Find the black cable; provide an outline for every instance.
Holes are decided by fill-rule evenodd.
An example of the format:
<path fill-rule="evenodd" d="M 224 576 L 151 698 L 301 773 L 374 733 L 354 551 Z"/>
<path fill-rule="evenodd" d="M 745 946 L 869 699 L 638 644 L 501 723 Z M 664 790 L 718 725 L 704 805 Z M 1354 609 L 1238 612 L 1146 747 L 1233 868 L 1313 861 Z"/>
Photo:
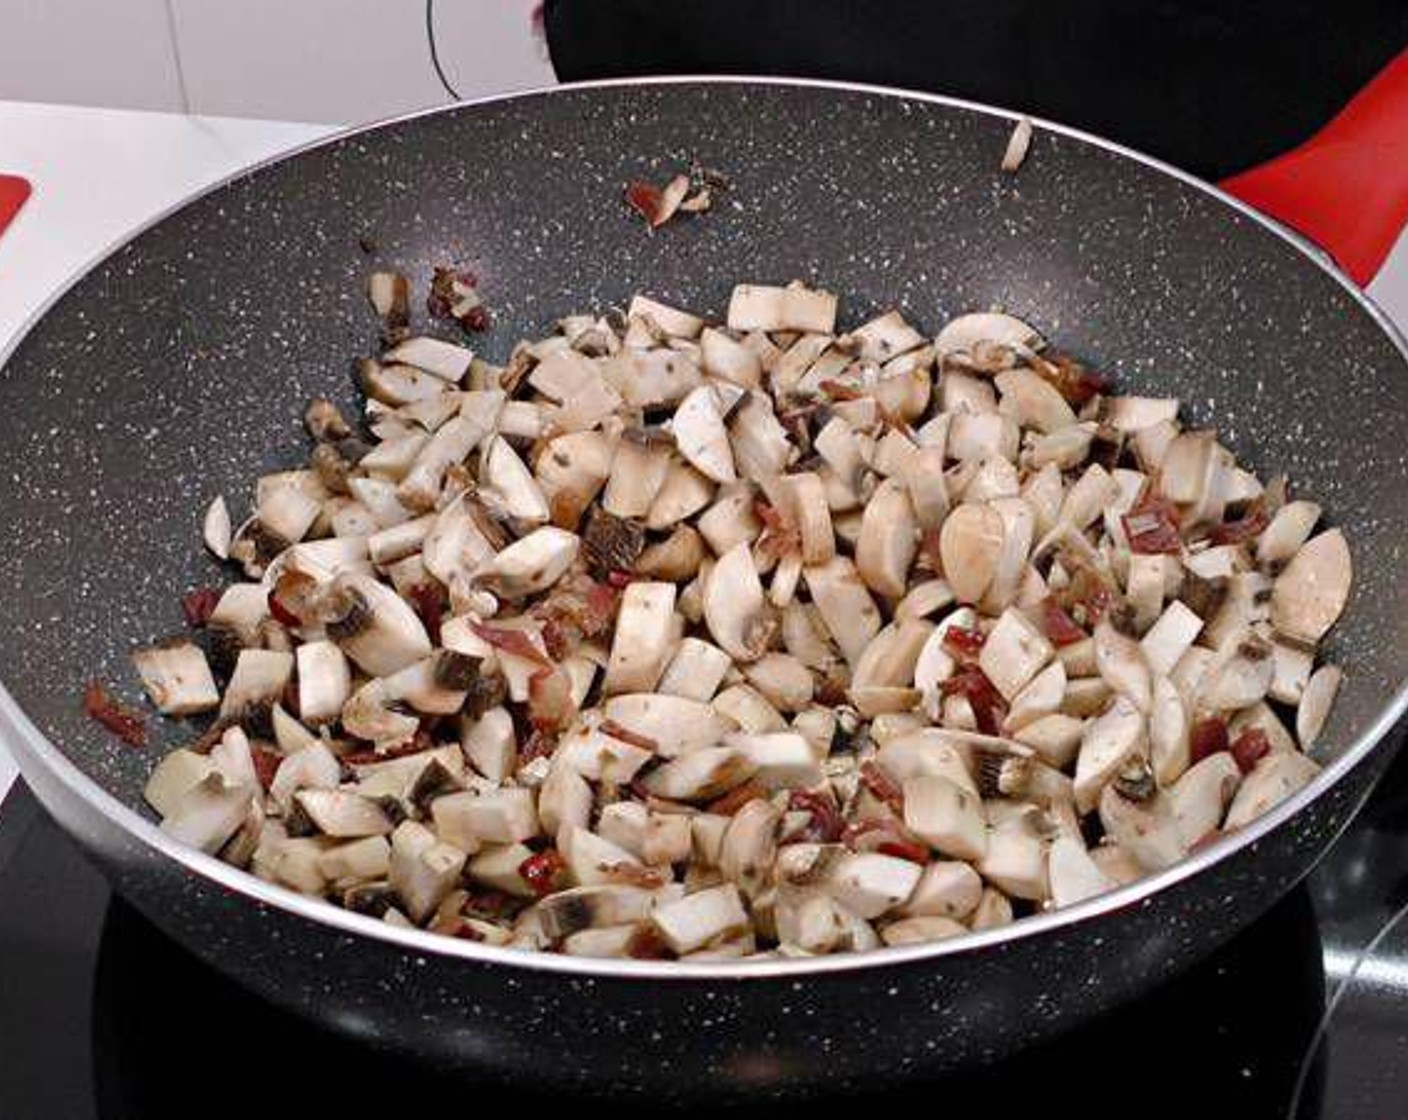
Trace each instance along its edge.
<path fill-rule="evenodd" d="M 434 0 L 426 0 L 425 14 L 426 34 L 431 61 L 439 81 L 452 100 L 459 101 L 461 97 L 448 78 L 441 64 L 438 53 L 435 31 L 434 14 Z"/>

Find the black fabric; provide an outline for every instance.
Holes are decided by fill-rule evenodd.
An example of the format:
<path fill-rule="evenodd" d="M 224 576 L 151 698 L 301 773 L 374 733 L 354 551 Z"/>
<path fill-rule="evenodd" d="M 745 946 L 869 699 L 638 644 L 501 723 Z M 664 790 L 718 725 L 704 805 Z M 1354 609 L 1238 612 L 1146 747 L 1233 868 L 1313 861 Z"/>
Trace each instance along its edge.
<path fill-rule="evenodd" d="M 1408 0 L 843 0 L 548 0 L 546 25 L 553 64 L 560 80 L 672 73 L 746 73 L 834 78 L 909 87 L 992 103 L 1088 129 L 1214 179 L 1255 164 L 1305 140 L 1408 43 Z"/>

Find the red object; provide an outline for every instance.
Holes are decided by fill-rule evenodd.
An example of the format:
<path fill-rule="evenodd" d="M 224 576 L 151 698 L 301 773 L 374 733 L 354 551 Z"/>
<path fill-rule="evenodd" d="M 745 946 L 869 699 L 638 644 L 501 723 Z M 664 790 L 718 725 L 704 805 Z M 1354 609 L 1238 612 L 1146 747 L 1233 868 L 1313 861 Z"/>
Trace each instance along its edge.
<path fill-rule="evenodd" d="M 1049 597 L 1041 602 L 1041 623 L 1044 634 L 1055 646 L 1067 646 L 1083 640 L 1089 636 L 1054 599 Z"/>
<path fill-rule="evenodd" d="M 207 625 L 222 595 L 221 589 L 213 587 L 201 587 L 188 592 L 182 597 L 181 604 L 184 620 L 190 628 L 201 628 Z"/>
<path fill-rule="evenodd" d="M 559 881 L 566 869 L 566 862 L 556 850 L 550 848 L 527 858 L 519 866 L 518 873 L 538 896 L 544 896 L 556 890 Z"/>
<path fill-rule="evenodd" d="M 1246 542 L 1258 536 L 1270 523 L 1270 518 L 1259 501 L 1244 517 L 1218 525 L 1210 532 L 1210 540 L 1215 545 L 1237 544 Z"/>
<path fill-rule="evenodd" d="M 1239 768 L 1244 774 L 1250 773 L 1260 759 L 1270 752 L 1270 744 L 1268 736 L 1262 729 L 1254 727 L 1246 730 L 1231 744 L 1230 751 Z"/>
<path fill-rule="evenodd" d="M 1298 232 L 1326 251 L 1357 284 L 1366 285 L 1374 277 L 1408 221 L 1408 54 L 1406 50 L 1389 63 L 1334 119 L 1301 146 L 1262 165 L 1222 181 L 1222 188 Z"/>
<path fill-rule="evenodd" d="M 1229 750 L 1229 739 L 1226 722 L 1220 718 L 1212 717 L 1200 721 L 1193 725 L 1190 735 L 1190 764 L 1195 764 L 1216 753 Z"/>
<path fill-rule="evenodd" d="M 1181 547 L 1177 511 L 1173 504 L 1161 498 L 1147 496 L 1121 518 L 1131 551 L 1142 554 L 1177 554 Z"/>
<path fill-rule="evenodd" d="M 987 676 L 977 667 L 964 668 L 940 685 L 940 691 L 945 697 L 956 694 L 966 697 L 973 711 L 979 732 L 991 735 L 999 735 L 1006 716 L 1006 706 L 1000 694 Z"/>
<path fill-rule="evenodd" d="M 0 174 L 0 235 L 17 214 L 31 192 L 31 187 L 28 181 L 17 176 Z"/>
<path fill-rule="evenodd" d="M 987 636 L 977 628 L 968 628 L 952 624 L 946 631 L 942 640 L 942 648 L 960 664 L 968 665 L 976 662 L 980 654 Z"/>
<path fill-rule="evenodd" d="M 146 746 L 147 732 L 144 718 L 139 712 L 113 699 L 101 683 L 95 680 L 85 686 L 82 703 L 84 713 L 122 741 L 134 747 Z"/>

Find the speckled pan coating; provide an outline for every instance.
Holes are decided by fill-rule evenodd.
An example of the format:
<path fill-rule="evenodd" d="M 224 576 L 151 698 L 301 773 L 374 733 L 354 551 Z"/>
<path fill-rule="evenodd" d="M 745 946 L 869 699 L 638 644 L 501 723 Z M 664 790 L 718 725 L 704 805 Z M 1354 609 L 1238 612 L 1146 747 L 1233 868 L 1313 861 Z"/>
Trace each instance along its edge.
<path fill-rule="evenodd" d="M 95 267 L 31 330 L 0 375 L 0 678 L 29 721 L 104 790 L 134 809 L 148 767 L 184 733 L 165 728 L 146 752 L 117 746 L 78 714 L 80 684 L 95 674 L 137 691 L 125 657 L 133 645 L 180 628 L 179 591 L 222 576 L 199 552 L 199 512 L 219 492 L 241 517 L 257 473 L 304 460 L 301 407 L 315 393 L 354 404 L 349 358 L 375 345 L 361 282 L 375 264 L 423 277 L 440 261 L 472 267 L 495 318 L 480 348 L 492 360 L 566 312 L 622 306 L 636 290 L 717 316 L 735 281 L 807 278 L 841 292 L 843 324 L 895 305 L 927 331 L 964 309 L 1003 305 L 1135 391 L 1175 395 L 1265 475 L 1284 470 L 1348 532 L 1359 572 L 1353 602 L 1330 647 L 1349 671 L 1323 750 L 1329 760 L 1383 729 L 1408 671 L 1408 584 L 1400 548 L 1408 512 L 1408 378 L 1396 342 L 1341 283 L 1284 240 L 1196 185 L 1083 139 L 1040 128 L 1018 175 L 997 172 L 1011 120 L 969 107 L 856 89 L 734 82 L 610 85 L 523 96 L 407 120 L 324 145 L 245 177 L 186 206 Z M 279 890 L 241 898 L 242 876 L 154 851 L 147 833 L 65 772 L 0 702 L 0 717 L 37 792 L 146 912 L 205 956 L 272 997 L 350 1030 L 468 1067 L 679 1096 L 845 1084 L 980 1061 L 1064 1027 L 1193 961 L 1251 919 L 1297 879 L 1348 818 L 1388 759 L 1375 750 L 1281 828 L 1116 913 L 975 946 L 892 953 L 817 975 L 586 976 L 454 943 L 450 955 L 349 933 L 360 921 L 340 914 L 341 929 L 284 908 Z M 648 234 L 619 202 L 626 179 L 664 177 L 694 160 L 728 174 L 735 187 L 710 214 Z"/>

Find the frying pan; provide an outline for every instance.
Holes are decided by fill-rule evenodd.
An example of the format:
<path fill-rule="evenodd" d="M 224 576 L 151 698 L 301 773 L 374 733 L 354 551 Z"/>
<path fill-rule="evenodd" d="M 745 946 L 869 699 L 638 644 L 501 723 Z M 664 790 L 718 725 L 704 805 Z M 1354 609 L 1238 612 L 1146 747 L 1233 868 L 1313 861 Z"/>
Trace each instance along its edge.
<path fill-rule="evenodd" d="M 1380 743 L 1408 702 L 1408 563 L 1401 548 L 1408 519 L 1408 361 L 1402 340 L 1346 276 L 1244 205 L 1170 168 L 1061 127 L 1039 124 L 1028 160 L 1015 176 L 997 172 L 1013 115 L 976 105 L 839 84 L 726 79 L 605 83 L 495 99 L 358 131 L 236 177 L 163 217 L 92 267 L 29 329 L 0 376 L 1 729 L 38 797 L 144 914 L 201 957 L 273 1000 L 377 1043 L 417 1052 L 436 1063 L 548 1085 L 675 1098 L 861 1086 L 993 1060 L 1139 994 L 1215 948 L 1300 879 L 1358 809 L 1392 752 Z M 165 839 L 140 801 L 152 761 L 192 733 L 166 725 L 145 751 L 120 745 L 83 719 L 77 697 L 90 677 L 131 684 L 129 649 L 180 628 L 179 593 L 217 576 L 199 548 L 199 516 L 212 494 L 243 495 L 256 475 L 301 460 L 301 406 L 320 393 L 355 408 L 348 357 L 375 344 L 360 286 L 374 263 L 422 276 L 447 259 L 477 271 L 495 322 L 480 349 L 494 357 L 567 311 L 623 305 L 635 290 L 718 315 L 734 282 L 810 278 L 842 292 L 847 323 L 896 305 L 929 331 L 961 311 L 1002 304 L 1136 392 L 1173 395 L 1264 475 L 1284 471 L 1348 532 L 1358 568 L 1353 598 L 1327 649 L 1349 673 L 1322 745 L 1320 778 L 1258 821 L 1163 873 L 1073 907 L 946 942 L 813 960 L 678 964 L 534 956 L 390 927 L 264 883 Z M 624 181 L 664 175 L 693 159 L 729 174 L 735 188 L 712 213 L 650 234 L 619 203 Z"/>

